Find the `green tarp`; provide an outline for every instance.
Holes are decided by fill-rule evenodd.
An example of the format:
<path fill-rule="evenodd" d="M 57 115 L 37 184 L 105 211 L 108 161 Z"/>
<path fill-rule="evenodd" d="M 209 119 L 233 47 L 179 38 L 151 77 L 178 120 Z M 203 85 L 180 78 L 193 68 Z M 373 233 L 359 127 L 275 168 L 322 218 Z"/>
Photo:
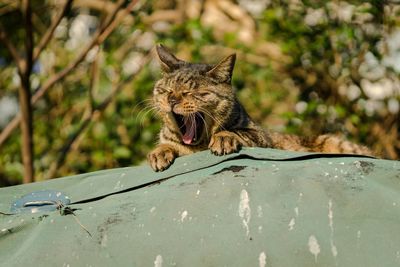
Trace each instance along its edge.
<path fill-rule="evenodd" d="M 0 231 L 0 266 L 223 266 L 400 266 L 400 162 L 342 155 L 328 155 L 288 152 L 270 149 L 246 148 L 239 153 L 220 157 L 214 156 L 208 151 L 178 158 L 171 168 L 164 172 L 156 173 L 146 166 L 107 170 L 31 184 L 0 189 Z M 53 189 L 56 195 L 64 193 L 72 203 L 58 210 L 41 212 L 39 206 L 28 212 L 11 211 L 14 202 L 30 193 Z"/>

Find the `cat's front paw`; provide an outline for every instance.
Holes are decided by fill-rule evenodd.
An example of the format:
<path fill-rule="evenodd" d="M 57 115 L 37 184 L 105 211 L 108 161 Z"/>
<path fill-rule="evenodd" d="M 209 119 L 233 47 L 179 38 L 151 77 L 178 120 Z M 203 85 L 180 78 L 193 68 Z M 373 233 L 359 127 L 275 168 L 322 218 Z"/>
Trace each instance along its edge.
<path fill-rule="evenodd" d="M 165 145 L 161 144 L 151 152 L 150 152 L 147 157 L 150 165 L 154 171 L 163 171 L 170 167 L 170 166 L 174 161 L 174 160 L 177 156 L 176 150 L 172 147 L 168 145 Z"/>
<path fill-rule="evenodd" d="M 210 140 L 209 148 L 213 154 L 220 156 L 223 155 L 230 154 L 239 151 L 241 147 L 241 145 L 237 137 L 234 133 L 226 131 L 222 131 L 215 134 L 211 137 L 211 142 Z"/>

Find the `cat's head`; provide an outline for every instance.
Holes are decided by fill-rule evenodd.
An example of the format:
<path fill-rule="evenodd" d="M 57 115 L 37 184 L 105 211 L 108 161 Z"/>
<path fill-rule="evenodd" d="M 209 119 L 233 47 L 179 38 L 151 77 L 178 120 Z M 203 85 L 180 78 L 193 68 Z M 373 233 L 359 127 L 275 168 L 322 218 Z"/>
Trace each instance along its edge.
<path fill-rule="evenodd" d="M 233 54 L 225 58 L 215 65 L 207 64 L 190 63 L 177 58 L 162 45 L 157 45 L 157 52 L 160 64 L 163 71 L 163 76 L 155 85 L 153 93 L 154 99 L 154 103 L 164 120 L 164 124 L 168 124 L 169 128 L 179 135 L 181 142 L 187 145 L 196 145 L 202 142 L 205 138 L 209 139 L 210 135 L 224 124 L 227 117 L 231 111 L 235 98 L 231 84 L 231 78 L 236 56 Z"/>

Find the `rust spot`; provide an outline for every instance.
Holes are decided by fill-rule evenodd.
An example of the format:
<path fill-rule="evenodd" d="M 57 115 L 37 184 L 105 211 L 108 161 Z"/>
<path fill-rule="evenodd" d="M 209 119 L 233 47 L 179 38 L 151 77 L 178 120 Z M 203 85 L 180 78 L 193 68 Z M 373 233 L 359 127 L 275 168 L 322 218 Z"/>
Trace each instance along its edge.
<path fill-rule="evenodd" d="M 231 172 L 236 173 L 241 171 L 247 167 L 248 166 L 243 166 L 231 165 L 231 166 L 224 168 L 223 169 L 212 174 L 213 175 L 214 175 L 226 172 Z"/>
<path fill-rule="evenodd" d="M 373 171 L 374 167 L 375 167 L 374 163 L 365 161 L 359 161 L 359 167 L 363 173 L 367 175 L 368 174 Z"/>

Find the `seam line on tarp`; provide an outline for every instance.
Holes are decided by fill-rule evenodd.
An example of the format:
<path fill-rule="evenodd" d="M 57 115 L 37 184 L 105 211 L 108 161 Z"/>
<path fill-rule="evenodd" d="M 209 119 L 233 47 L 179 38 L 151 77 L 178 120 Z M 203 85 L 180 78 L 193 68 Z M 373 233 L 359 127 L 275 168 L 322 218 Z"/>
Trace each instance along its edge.
<path fill-rule="evenodd" d="M 301 161 L 314 159 L 321 158 L 346 158 L 351 157 L 362 158 L 377 159 L 374 157 L 362 155 L 350 154 L 324 154 L 316 153 L 314 154 L 310 154 L 281 159 L 274 159 L 270 158 L 253 156 L 246 154 L 241 154 L 230 157 L 207 166 L 184 172 L 177 174 L 175 174 L 162 178 L 146 183 L 128 188 L 119 191 L 113 192 L 99 196 L 78 201 L 69 203 L 71 204 L 68 205 L 81 204 L 97 201 L 110 196 L 128 192 L 140 189 L 146 187 L 161 183 L 172 178 L 201 170 L 219 165 L 220 164 L 226 162 L 243 159 L 247 159 L 263 161 L 278 161 L 282 162 L 287 161 Z"/>

